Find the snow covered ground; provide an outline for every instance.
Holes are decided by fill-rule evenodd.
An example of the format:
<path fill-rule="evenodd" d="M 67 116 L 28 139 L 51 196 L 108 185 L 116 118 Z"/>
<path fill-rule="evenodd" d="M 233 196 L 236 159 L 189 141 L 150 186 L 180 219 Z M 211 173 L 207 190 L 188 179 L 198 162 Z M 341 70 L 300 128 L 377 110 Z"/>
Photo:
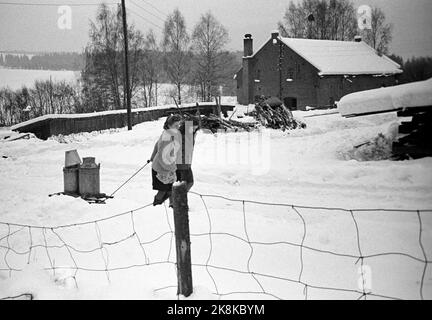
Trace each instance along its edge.
<path fill-rule="evenodd" d="M 153 198 L 150 169 L 146 168 L 104 205 L 91 205 L 80 199 L 63 196 L 47 196 L 63 189 L 62 170 L 65 150 L 77 149 L 81 157 L 94 156 L 101 165 L 101 191 L 109 194 L 146 162 L 162 129 L 164 119 L 135 126 L 133 131 L 119 130 L 78 134 L 46 141 L 35 139 L 0 142 L 0 222 L 52 227 L 93 221 L 126 211 L 125 215 L 95 223 L 52 229 L 39 229 L 0 224 L 0 270 L 0 298 L 30 292 L 38 299 L 52 298 L 89 299 L 176 299 L 175 247 L 170 230 L 173 226 L 172 211 L 161 206 L 144 208 L 131 214 L 130 210 L 149 204 Z M 204 197 L 205 205 L 198 194 L 189 194 L 194 291 L 190 299 L 244 299 L 267 298 L 302 299 L 359 299 L 359 282 L 365 281 L 366 287 L 374 294 L 407 299 L 420 299 L 420 286 L 425 265 L 419 239 L 419 219 L 416 212 L 354 211 L 363 256 L 395 252 L 404 253 L 364 258 L 364 268 L 360 270 L 356 225 L 350 211 L 298 208 L 299 215 L 291 206 L 275 206 L 250 203 L 234 202 L 218 198 Z M 346 208 L 432 209 L 432 158 L 407 161 L 360 162 L 346 159 L 345 154 L 355 146 L 376 137 L 379 132 L 386 133 L 398 119 L 394 113 L 346 119 L 337 114 L 308 117 L 327 112 L 320 111 L 298 112 L 293 114 L 307 123 L 307 129 L 284 132 L 265 129 L 259 132 L 220 133 L 216 135 L 200 133 L 197 139 L 193 165 L 195 180 L 193 191 L 202 194 L 215 194 L 230 198 L 298 205 Z M 429 262 L 432 255 L 432 212 L 421 212 L 422 242 Z M 432 270 L 427 264 L 422 292 L 425 299 L 432 299 Z M 76 273 L 77 287 L 73 279 L 75 262 L 81 269 Z M 325 290 L 317 287 L 343 288 L 348 291 Z M 52 265 L 59 269 L 54 272 L 45 269 Z M 25 270 L 8 272 L 12 268 Z M 248 271 L 256 272 L 255 279 Z M 26 253 L 33 244 L 30 254 Z"/>

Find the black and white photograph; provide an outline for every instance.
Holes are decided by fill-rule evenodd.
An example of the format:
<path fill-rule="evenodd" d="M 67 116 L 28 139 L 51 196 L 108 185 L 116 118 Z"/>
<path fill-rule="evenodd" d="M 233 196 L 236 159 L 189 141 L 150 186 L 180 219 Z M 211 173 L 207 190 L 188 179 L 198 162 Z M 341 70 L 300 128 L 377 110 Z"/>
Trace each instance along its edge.
<path fill-rule="evenodd" d="M 240 316 L 245 319 L 268 316 L 275 300 L 432 300 L 432 0 L 419 0 L 0 0 L 0 300 L 97 300 L 166 301 L 154 319 L 168 319 Z"/>

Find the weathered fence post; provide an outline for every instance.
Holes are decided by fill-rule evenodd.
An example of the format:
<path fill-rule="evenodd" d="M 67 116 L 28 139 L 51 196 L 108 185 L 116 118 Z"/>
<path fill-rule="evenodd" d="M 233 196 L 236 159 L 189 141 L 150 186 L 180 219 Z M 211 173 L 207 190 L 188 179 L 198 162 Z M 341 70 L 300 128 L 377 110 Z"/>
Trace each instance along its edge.
<path fill-rule="evenodd" d="M 187 191 L 186 182 L 178 182 L 173 185 L 172 190 L 175 232 L 176 244 L 177 267 L 178 289 L 177 294 L 181 294 L 187 297 L 192 294 L 193 290 L 192 281 L 191 254 L 188 210 Z"/>

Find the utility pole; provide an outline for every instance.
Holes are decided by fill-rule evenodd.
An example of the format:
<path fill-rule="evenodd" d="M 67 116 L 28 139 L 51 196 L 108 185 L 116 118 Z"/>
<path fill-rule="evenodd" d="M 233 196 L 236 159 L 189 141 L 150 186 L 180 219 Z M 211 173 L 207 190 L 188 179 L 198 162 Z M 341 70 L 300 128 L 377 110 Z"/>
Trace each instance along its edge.
<path fill-rule="evenodd" d="M 124 40 L 125 64 L 125 79 L 126 79 L 125 83 L 124 94 L 126 97 L 127 110 L 127 114 L 128 130 L 132 130 L 131 112 L 130 89 L 129 75 L 128 54 L 128 37 L 127 30 L 126 11 L 125 0 L 121 0 L 122 9 L 123 31 Z"/>
<path fill-rule="evenodd" d="M 279 32 L 275 31 L 277 32 L 272 32 L 272 42 L 275 48 L 277 44 L 278 46 L 278 57 L 277 70 L 279 74 L 279 89 L 278 96 L 281 101 L 283 101 L 283 65 L 282 67 L 283 61 L 283 46 L 282 41 L 279 37 Z"/>

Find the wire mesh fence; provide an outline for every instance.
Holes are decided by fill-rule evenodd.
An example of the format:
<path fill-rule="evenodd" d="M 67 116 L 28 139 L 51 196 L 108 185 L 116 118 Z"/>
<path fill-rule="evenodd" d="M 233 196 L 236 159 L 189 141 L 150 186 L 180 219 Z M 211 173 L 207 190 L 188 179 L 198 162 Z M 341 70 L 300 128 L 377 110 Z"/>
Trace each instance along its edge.
<path fill-rule="evenodd" d="M 209 280 L 208 284 L 215 298 L 236 297 L 281 299 L 300 298 L 307 299 L 331 297 L 333 293 L 345 298 L 368 299 L 400 299 L 404 298 L 423 299 L 430 285 L 427 274 L 429 263 L 424 233 L 432 231 L 423 222 L 425 216 L 431 217 L 432 210 L 347 209 L 261 202 L 190 192 L 190 198 L 195 198 L 191 221 L 199 220 L 200 228 L 191 227 L 193 282 L 200 283 L 205 273 Z M 103 273 L 109 284 L 112 272 L 120 272 L 131 269 L 167 266 L 172 269 L 172 280 L 177 276 L 173 225 L 169 210 L 166 206 L 161 209 L 164 214 L 146 222 L 146 214 L 153 205 L 149 204 L 132 210 L 96 220 L 58 226 L 42 226 L 5 222 L 0 222 L 0 272 L 10 277 L 35 261 L 55 277 L 70 280 L 79 288 L 82 273 Z M 362 227 L 374 228 L 374 225 L 359 223 L 359 217 L 369 214 L 377 215 L 390 214 L 403 214 L 411 219 L 409 227 L 415 229 L 417 248 L 414 253 L 412 247 L 369 253 L 374 245 L 374 234 Z M 369 264 L 378 259 L 384 270 L 398 269 L 398 261 L 402 263 L 410 269 L 403 269 L 407 279 L 398 277 L 401 284 L 413 280 L 408 285 L 416 288 L 416 294 L 408 297 L 389 294 L 387 290 L 383 293 L 371 288 Z M 341 225 L 353 238 L 351 252 L 329 248 L 323 240 L 322 247 L 308 243 L 319 229 L 326 228 L 317 218 L 329 213 L 336 213 L 345 219 Z M 270 213 L 278 211 L 294 219 L 276 227 L 285 233 L 276 233 L 267 240 L 272 232 L 272 227 L 260 230 L 266 219 L 264 212 Z M 357 282 L 344 278 L 344 268 L 358 271 Z M 381 232 L 389 243 L 404 244 L 390 233 Z M 178 284 L 174 283 L 154 288 L 154 292 L 176 289 Z M 217 220 L 228 209 L 232 223 L 227 224 L 227 219 Z M 328 284 L 318 280 L 330 274 L 336 278 Z M 385 276 L 380 281 L 389 282 L 383 287 L 397 285 Z M 33 299 L 35 295 L 31 292 L 15 296 Z M 341 242 L 349 242 L 344 233 L 339 236 Z M 384 230 L 393 228 L 389 225 L 379 227 Z M 195 258 L 194 253 L 199 254 L 201 258 Z M 322 295 L 315 295 L 320 290 Z M 280 239 L 273 238 L 282 235 Z"/>

